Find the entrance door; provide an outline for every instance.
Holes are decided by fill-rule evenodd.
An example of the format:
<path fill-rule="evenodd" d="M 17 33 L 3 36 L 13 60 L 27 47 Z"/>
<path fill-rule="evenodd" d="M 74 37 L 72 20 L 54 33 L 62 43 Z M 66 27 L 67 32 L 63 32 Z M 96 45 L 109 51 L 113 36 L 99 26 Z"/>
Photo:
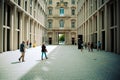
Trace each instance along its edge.
<path fill-rule="evenodd" d="M 52 44 L 52 38 L 50 36 L 49 40 L 49 44 Z"/>
<path fill-rule="evenodd" d="M 78 43 L 81 41 L 83 41 L 83 35 L 78 35 Z M 80 45 L 78 45 L 78 49 L 80 49 Z"/>
<path fill-rule="evenodd" d="M 102 34 L 102 50 L 105 50 L 105 31 L 103 31 Z"/>
<path fill-rule="evenodd" d="M 114 29 L 111 29 L 111 52 L 114 52 Z"/>
<path fill-rule="evenodd" d="M 76 44 L 75 43 L 75 38 L 72 38 L 72 45 Z"/>
<path fill-rule="evenodd" d="M 63 33 L 59 33 L 58 38 L 59 39 L 58 42 L 60 44 L 65 44 L 65 35 Z"/>

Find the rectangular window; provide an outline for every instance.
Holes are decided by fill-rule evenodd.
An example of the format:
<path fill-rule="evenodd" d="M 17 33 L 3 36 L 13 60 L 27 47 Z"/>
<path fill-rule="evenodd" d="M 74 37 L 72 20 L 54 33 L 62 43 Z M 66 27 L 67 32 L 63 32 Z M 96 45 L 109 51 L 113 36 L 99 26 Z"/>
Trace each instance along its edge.
<path fill-rule="evenodd" d="M 49 9 L 49 15 L 52 15 L 52 9 Z"/>
<path fill-rule="evenodd" d="M 21 3 L 20 1 L 22 0 L 18 0 L 18 4 L 20 7 Z"/>
<path fill-rule="evenodd" d="M 71 0 L 71 4 L 75 4 L 75 0 Z"/>
<path fill-rule="evenodd" d="M 49 21 L 48 26 L 50 28 L 52 28 L 52 23 L 53 22 Z"/>
<path fill-rule="evenodd" d="M 10 7 L 11 6 L 7 5 L 7 26 L 11 27 L 10 26 L 10 13 L 11 9 L 10 11 Z"/>
<path fill-rule="evenodd" d="M 16 29 L 20 29 L 20 12 L 18 12 L 18 28 Z"/>
<path fill-rule="evenodd" d="M 60 28 L 63 28 L 64 26 L 64 21 L 62 20 L 60 20 Z"/>
<path fill-rule="evenodd" d="M 30 0 L 30 4 L 32 7 L 32 0 Z"/>
<path fill-rule="evenodd" d="M 71 22 L 71 28 L 75 28 L 75 22 Z"/>
<path fill-rule="evenodd" d="M 75 11 L 76 10 L 72 9 L 72 15 L 75 15 Z"/>
<path fill-rule="evenodd" d="M 110 18 L 111 22 L 112 23 L 110 23 L 112 28 L 113 25 L 114 27 L 114 6 L 115 5 L 111 4 L 110 9 L 110 16 L 111 20 Z"/>
<path fill-rule="evenodd" d="M 52 4 L 52 0 L 49 0 L 49 4 Z"/>
<path fill-rule="evenodd" d="M 102 20 L 101 18 L 102 22 L 102 29 L 104 29 L 104 11 L 102 11 Z"/>
<path fill-rule="evenodd" d="M 27 1 L 25 1 L 25 11 L 27 11 Z"/>
<path fill-rule="evenodd" d="M 60 16 L 64 16 L 64 8 L 60 8 Z"/>
<path fill-rule="evenodd" d="M 30 13 L 32 16 L 32 7 L 30 7 Z"/>

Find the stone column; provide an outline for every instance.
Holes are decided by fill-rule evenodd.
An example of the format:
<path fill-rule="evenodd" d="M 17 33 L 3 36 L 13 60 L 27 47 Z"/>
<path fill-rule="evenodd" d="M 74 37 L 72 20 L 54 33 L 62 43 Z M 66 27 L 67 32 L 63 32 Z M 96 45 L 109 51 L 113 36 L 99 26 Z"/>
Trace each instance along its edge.
<path fill-rule="evenodd" d="M 117 0 L 117 28 L 118 26 L 117 33 L 117 53 L 120 54 L 120 21 L 119 23 L 120 19 L 120 8 L 119 10 L 120 6 L 120 0 Z"/>
<path fill-rule="evenodd" d="M 10 38 L 10 50 L 14 50 L 14 31 L 15 21 L 14 23 L 15 19 L 15 6 L 12 6 L 11 13 L 11 25 Z"/>
<path fill-rule="evenodd" d="M 107 12 L 107 5 L 105 5 L 105 21 L 104 19 L 105 23 L 105 37 L 106 35 L 105 40 L 105 51 L 109 50 L 108 49 L 108 45 L 109 47 L 108 43 L 108 39 L 107 35 L 108 37 L 108 32 L 109 28 L 108 30 L 107 19 L 108 19 L 107 16 L 108 15 Z"/>
<path fill-rule="evenodd" d="M 4 18 L 3 20 L 4 16 L 3 13 L 4 15 L 4 0 L 0 0 L 0 53 L 3 52 L 3 24 Z"/>

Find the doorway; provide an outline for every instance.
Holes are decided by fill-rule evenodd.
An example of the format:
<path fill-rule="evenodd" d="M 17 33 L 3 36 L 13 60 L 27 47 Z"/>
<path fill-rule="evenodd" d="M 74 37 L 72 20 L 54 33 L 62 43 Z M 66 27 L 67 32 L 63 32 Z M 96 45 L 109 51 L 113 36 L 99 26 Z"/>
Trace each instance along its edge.
<path fill-rule="evenodd" d="M 72 38 L 72 45 L 75 45 L 75 38 Z"/>
<path fill-rule="evenodd" d="M 114 52 L 114 29 L 111 29 L 111 52 Z"/>
<path fill-rule="evenodd" d="M 61 33 L 59 33 L 58 38 L 58 43 L 61 44 L 65 44 L 65 34 Z"/>
<path fill-rule="evenodd" d="M 105 31 L 102 31 L 102 50 L 105 50 Z"/>
<path fill-rule="evenodd" d="M 52 39 L 53 38 L 49 37 L 49 44 L 52 44 Z"/>

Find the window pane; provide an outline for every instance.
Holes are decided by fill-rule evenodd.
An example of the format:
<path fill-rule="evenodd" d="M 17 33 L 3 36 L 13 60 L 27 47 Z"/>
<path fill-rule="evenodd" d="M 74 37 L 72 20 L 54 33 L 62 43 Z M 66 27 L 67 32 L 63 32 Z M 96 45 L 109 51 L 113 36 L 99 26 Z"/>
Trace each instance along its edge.
<path fill-rule="evenodd" d="M 64 16 L 64 8 L 60 8 L 60 16 Z"/>
<path fill-rule="evenodd" d="M 71 22 L 71 28 L 75 28 L 75 22 Z"/>
<path fill-rule="evenodd" d="M 52 28 L 52 22 L 50 22 L 52 21 L 48 22 L 48 27 L 51 28 Z"/>
<path fill-rule="evenodd" d="M 60 20 L 60 27 L 64 27 L 64 21 L 62 20 Z"/>
<path fill-rule="evenodd" d="M 52 4 L 52 0 L 49 0 L 49 4 Z"/>
<path fill-rule="evenodd" d="M 52 9 L 49 9 L 49 15 L 52 15 Z"/>
<path fill-rule="evenodd" d="M 74 4 L 75 4 L 75 0 L 71 0 L 71 3 Z"/>
<path fill-rule="evenodd" d="M 75 15 L 75 11 L 76 10 L 72 9 L 72 15 Z"/>

